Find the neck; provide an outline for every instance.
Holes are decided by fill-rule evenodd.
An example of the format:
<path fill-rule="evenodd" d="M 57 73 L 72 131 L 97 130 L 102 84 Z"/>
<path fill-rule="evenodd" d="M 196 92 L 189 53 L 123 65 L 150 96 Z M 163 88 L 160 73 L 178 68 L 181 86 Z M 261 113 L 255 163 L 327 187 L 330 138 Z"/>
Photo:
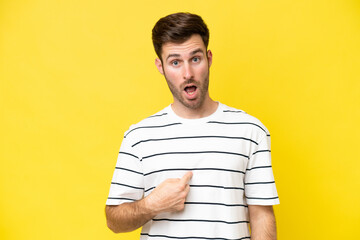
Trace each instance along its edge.
<path fill-rule="evenodd" d="M 204 101 L 202 105 L 197 108 L 193 109 L 194 108 L 189 108 L 180 103 L 181 102 L 176 101 L 171 105 L 172 109 L 175 113 L 177 115 L 180 117 L 190 119 L 194 119 L 206 117 L 210 115 L 215 112 L 218 107 L 218 102 L 213 101 L 209 96 L 204 100 Z"/>

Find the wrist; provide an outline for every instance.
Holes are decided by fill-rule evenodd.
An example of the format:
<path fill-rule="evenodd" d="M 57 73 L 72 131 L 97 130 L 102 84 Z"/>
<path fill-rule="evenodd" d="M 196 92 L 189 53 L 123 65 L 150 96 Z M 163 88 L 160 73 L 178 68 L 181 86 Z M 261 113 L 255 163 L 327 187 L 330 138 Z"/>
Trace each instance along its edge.
<path fill-rule="evenodd" d="M 144 213 L 147 215 L 151 216 L 151 218 L 155 217 L 156 215 L 160 213 L 160 212 L 156 210 L 156 208 L 153 203 L 151 198 L 150 195 L 142 199 L 142 206 L 144 210 Z"/>

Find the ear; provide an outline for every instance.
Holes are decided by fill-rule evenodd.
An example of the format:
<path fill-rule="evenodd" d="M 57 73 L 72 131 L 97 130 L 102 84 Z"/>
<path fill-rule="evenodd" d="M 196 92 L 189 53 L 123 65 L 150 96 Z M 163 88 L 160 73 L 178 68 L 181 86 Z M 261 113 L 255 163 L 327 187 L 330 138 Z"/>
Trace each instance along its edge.
<path fill-rule="evenodd" d="M 212 54 L 211 50 L 208 50 L 207 53 L 208 62 L 209 68 L 212 64 Z"/>
<path fill-rule="evenodd" d="M 163 75 L 164 75 L 164 73 L 162 63 L 160 59 L 158 58 L 155 59 L 155 64 L 159 72 Z"/>

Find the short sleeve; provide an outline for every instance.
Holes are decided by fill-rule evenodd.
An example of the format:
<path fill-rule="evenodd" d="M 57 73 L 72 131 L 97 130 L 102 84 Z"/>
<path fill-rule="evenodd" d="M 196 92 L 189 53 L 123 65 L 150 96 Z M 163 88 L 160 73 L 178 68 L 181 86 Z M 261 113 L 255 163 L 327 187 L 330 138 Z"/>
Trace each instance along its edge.
<path fill-rule="evenodd" d="M 245 194 L 246 200 L 248 205 L 274 205 L 279 204 L 279 200 L 275 183 L 271 162 L 270 135 L 265 135 L 259 142 L 250 155 L 245 175 Z"/>
<path fill-rule="evenodd" d="M 143 173 L 141 164 L 140 159 L 138 155 L 131 146 L 129 139 L 125 138 L 122 142 L 118 156 L 116 165 L 112 179 L 109 194 L 105 205 L 118 205 L 127 202 L 133 202 L 142 198 L 144 193 L 144 184 Z"/>

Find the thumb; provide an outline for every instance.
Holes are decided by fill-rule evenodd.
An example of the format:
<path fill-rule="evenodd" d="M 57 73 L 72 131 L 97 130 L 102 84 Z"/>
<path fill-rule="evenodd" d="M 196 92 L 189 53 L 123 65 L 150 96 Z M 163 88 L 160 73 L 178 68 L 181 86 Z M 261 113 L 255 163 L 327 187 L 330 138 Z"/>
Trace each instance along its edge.
<path fill-rule="evenodd" d="M 189 172 L 186 173 L 180 180 L 182 183 L 187 184 L 188 184 L 188 183 L 192 177 L 193 175 L 193 173 L 189 171 Z"/>

